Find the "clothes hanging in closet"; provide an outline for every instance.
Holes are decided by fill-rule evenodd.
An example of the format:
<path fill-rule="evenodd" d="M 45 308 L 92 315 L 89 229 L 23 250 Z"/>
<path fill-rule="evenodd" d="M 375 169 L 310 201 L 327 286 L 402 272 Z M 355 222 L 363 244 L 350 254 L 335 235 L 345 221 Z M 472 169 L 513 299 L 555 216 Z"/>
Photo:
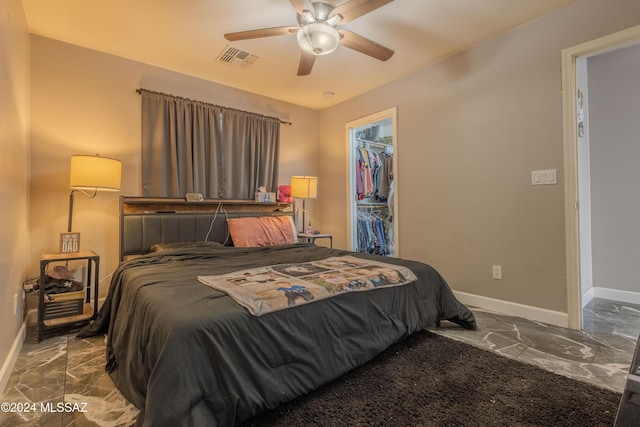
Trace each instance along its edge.
<path fill-rule="evenodd" d="M 394 218 L 394 183 L 393 178 L 389 184 L 389 193 L 387 201 L 388 213 L 388 219 L 389 223 L 388 225 L 387 244 L 390 254 L 395 254 L 394 229 L 394 223 L 393 225 Z"/>
<path fill-rule="evenodd" d="M 379 178 L 378 185 L 377 198 L 382 201 L 387 200 L 390 196 L 390 191 L 391 185 L 393 178 L 393 172 L 392 168 L 393 164 L 393 157 L 387 153 L 383 153 L 380 157 L 382 162 L 381 170 L 379 172 Z"/>
<path fill-rule="evenodd" d="M 358 148 L 356 159 L 356 188 L 358 201 L 372 196 L 381 201 L 386 201 L 389 191 L 389 183 L 392 178 L 392 156 L 386 154 L 382 155 L 374 150 L 363 148 Z"/>
<path fill-rule="evenodd" d="M 357 222 L 358 220 L 357 232 L 358 252 L 361 252 L 378 255 L 387 255 L 391 254 L 386 237 L 387 234 L 385 228 L 386 227 L 385 220 L 376 213 L 369 212 L 365 210 L 359 210 L 357 214 Z"/>

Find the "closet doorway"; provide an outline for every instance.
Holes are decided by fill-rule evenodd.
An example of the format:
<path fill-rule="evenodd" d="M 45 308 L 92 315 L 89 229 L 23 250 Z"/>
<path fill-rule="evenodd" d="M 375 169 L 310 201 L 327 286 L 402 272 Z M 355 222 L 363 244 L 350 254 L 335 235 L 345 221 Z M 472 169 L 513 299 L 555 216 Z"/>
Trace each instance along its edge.
<path fill-rule="evenodd" d="M 347 190 L 349 213 L 348 227 L 350 251 L 399 257 L 399 244 L 398 233 L 399 215 L 398 211 L 397 148 L 396 106 L 346 124 L 348 157 L 348 186 Z"/>

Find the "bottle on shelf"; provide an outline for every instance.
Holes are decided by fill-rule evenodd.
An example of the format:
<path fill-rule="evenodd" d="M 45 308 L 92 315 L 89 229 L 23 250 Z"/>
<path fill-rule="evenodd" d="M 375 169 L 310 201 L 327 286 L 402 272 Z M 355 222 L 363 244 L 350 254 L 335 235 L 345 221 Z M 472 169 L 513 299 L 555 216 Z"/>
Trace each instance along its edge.
<path fill-rule="evenodd" d="M 311 223 L 310 221 L 306 230 L 306 233 L 309 234 L 313 234 L 313 229 Z"/>

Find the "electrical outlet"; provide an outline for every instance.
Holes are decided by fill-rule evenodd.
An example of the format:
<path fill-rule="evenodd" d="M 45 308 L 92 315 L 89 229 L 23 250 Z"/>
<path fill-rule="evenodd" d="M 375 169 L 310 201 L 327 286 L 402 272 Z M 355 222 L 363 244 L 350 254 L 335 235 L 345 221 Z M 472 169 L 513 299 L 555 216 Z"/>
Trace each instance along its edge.
<path fill-rule="evenodd" d="M 493 279 L 502 280 L 502 266 L 498 265 L 493 265 L 492 269 Z"/>

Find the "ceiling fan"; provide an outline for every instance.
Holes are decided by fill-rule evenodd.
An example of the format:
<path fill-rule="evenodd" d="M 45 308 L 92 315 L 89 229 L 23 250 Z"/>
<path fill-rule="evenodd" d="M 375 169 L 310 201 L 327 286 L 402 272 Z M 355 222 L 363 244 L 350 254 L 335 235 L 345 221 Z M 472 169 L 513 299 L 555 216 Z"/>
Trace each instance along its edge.
<path fill-rule="evenodd" d="M 336 29 L 337 25 L 350 22 L 394 0 L 347 0 L 336 6 L 333 2 L 326 0 L 288 0 L 297 12 L 298 27 L 284 26 L 228 33 L 223 36 L 230 41 L 235 41 L 283 35 L 297 35 L 298 44 L 302 50 L 297 75 L 302 76 L 310 74 L 317 56 L 329 54 L 335 50 L 339 44 L 382 61 L 386 61 L 393 55 L 394 51 L 364 37 L 344 29 Z"/>

